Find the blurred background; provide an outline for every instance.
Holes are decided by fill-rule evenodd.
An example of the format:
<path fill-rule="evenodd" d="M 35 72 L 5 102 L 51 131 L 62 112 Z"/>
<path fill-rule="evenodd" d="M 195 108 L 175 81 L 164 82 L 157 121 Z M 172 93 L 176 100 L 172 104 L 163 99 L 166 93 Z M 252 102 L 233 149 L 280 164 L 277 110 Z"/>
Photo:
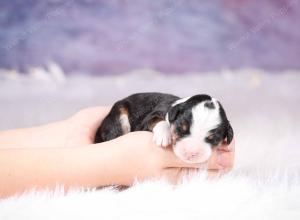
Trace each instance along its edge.
<path fill-rule="evenodd" d="M 223 104 L 235 131 L 240 156 L 237 163 L 245 169 L 253 168 L 253 158 L 258 166 L 262 162 L 274 166 L 274 160 L 278 166 L 284 164 L 298 169 L 299 145 L 295 140 L 300 134 L 299 114 L 300 102 L 300 27 L 300 0 L 219 0 L 215 1 L 203 0 L 162 0 L 158 1 L 136 0 L 129 1 L 123 0 L 68 0 L 64 1 L 54 0 L 5 0 L 0 2 L 0 129 L 6 129 L 32 126 L 66 118 L 82 108 L 97 105 L 111 105 L 117 100 L 135 92 L 155 91 L 172 93 L 182 97 L 200 93 L 207 93 L 219 99 Z"/>
<path fill-rule="evenodd" d="M 225 68 L 237 69 L 247 67 L 253 67 L 276 71 L 299 68 L 300 46 L 299 42 L 300 32 L 299 26 L 300 14 L 300 5 L 298 0 L 220 0 L 214 1 L 202 0 L 161 0 L 157 1 L 139 0 L 128 1 L 124 0 L 114 0 L 110 1 L 100 0 L 43 0 L 12 0 L 0 2 L 0 49 L 0 68 L 13 68 L 25 72 L 32 66 L 47 66 L 49 62 L 56 62 L 66 73 L 115 74 L 142 68 L 149 68 L 168 73 L 178 73 L 194 71 L 213 71 Z"/>

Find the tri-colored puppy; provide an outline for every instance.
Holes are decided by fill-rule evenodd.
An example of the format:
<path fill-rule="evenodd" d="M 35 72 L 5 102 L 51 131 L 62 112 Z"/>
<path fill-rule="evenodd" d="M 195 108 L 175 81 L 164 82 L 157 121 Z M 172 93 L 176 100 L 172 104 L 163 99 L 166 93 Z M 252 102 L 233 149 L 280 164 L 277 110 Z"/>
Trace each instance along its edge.
<path fill-rule="evenodd" d="M 202 94 L 184 98 L 180 98 L 174 95 L 159 93 L 138 93 L 132 95 L 117 102 L 113 106 L 111 110 L 98 129 L 95 138 L 95 143 L 108 141 L 130 132 L 137 131 L 152 131 L 154 134 L 153 139 L 158 146 L 166 147 L 172 145 L 175 153 L 179 158 L 186 162 L 193 163 L 200 163 L 206 161 L 211 155 L 212 148 L 217 146 L 225 140 L 229 144 L 233 138 L 233 130 L 227 118 L 224 110 L 220 102 L 208 95 Z"/>

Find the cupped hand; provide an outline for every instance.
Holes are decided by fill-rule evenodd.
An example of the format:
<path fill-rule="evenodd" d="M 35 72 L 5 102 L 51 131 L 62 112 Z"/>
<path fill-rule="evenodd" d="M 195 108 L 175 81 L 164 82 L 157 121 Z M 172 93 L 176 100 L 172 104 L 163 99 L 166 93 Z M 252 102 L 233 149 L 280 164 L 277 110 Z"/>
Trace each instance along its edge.
<path fill-rule="evenodd" d="M 124 185 L 132 183 L 134 177 L 140 180 L 164 176 L 173 182 L 177 182 L 182 176 L 184 174 L 192 170 L 199 169 L 208 169 L 209 175 L 213 176 L 222 172 L 231 170 L 234 164 L 235 140 L 233 140 L 228 146 L 225 141 L 221 146 L 213 149 L 212 154 L 207 163 L 201 164 L 189 164 L 182 161 L 173 153 L 172 149 L 163 149 L 155 145 L 152 140 L 152 133 L 148 132 L 132 132 L 128 134 L 111 141 L 109 144 L 119 146 L 119 151 L 122 152 L 125 162 L 123 168 L 127 167 L 127 175 L 124 176 Z M 71 147 L 82 146 L 93 143 L 96 131 L 104 118 L 108 113 L 111 107 L 93 107 L 91 108 L 83 109 L 74 115 L 68 120 L 69 126 L 68 134 L 66 139 L 65 146 Z"/>
<path fill-rule="evenodd" d="M 95 143 L 94 142 L 95 135 L 98 128 L 103 120 L 109 112 L 110 111 L 110 107 L 105 107 L 99 106 L 101 107 L 92 107 L 84 109 L 83 109 L 79 111 L 68 119 L 67 122 L 68 126 L 67 127 L 67 132 L 66 139 L 64 145 L 64 146 L 69 147 L 74 147 L 83 146 L 91 144 Z"/>

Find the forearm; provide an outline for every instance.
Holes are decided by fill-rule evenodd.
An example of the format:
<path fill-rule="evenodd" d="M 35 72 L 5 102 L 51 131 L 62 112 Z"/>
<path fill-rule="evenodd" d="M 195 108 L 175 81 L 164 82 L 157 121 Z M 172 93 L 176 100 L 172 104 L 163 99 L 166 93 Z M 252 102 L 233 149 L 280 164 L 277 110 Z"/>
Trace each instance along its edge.
<path fill-rule="evenodd" d="M 3 131 L 0 131 L 0 149 L 7 148 L 12 148 L 35 147 L 45 147 L 62 146 L 66 139 L 69 124 L 67 120 L 56 122 L 45 125 L 35 127 L 31 128 L 26 128 Z"/>
<path fill-rule="evenodd" d="M 94 135 L 96 131 L 104 117 L 109 113 L 110 107 L 103 107 L 93 107 L 85 109 L 79 111 L 68 119 L 44 125 L 31 128 L 18 129 L 5 131 L 0 131 L 0 149 L 7 148 L 37 147 L 74 146 L 79 146 L 86 145 L 90 143 L 93 143 Z"/>
<path fill-rule="evenodd" d="M 4 149 L 0 150 L 0 171 L 1 175 L 0 182 L 0 197 L 4 197 L 16 193 L 20 193 L 33 187 L 39 189 L 44 188 L 53 189 L 58 185 L 63 185 L 66 190 L 71 187 L 93 187 L 110 185 L 115 184 L 119 184 L 122 179 L 120 164 L 120 152 L 114 146 L 109 143 L 102 143 L 104 144 L 90 145 L 85 147 L 65 148 L 38 148 L 16 149 Z"/>

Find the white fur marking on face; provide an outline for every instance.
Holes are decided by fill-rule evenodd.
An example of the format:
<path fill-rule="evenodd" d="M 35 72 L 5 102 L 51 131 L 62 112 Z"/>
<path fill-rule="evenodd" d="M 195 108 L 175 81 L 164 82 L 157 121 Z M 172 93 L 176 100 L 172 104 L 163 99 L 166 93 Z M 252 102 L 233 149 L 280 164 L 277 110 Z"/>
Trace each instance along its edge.
<path fill-rule="evenodd" d="M 192 109 L 192 122 L 190 132 L 191 130 L 191 136 L 196 136 L 199 138 L 204 139 L 208 132 L 209 131 L 217 127 L 218 124 L 220 124 L 221 120 L 219 112 L 219 105 L 216 100 L 217 99 L 212 99 L 213 103 L 215 104 L 215 108 L 213 109 L 208 108 L 204 106 L 205 102 L 205 101 L 198 104 Z"/>
<path fill-rule="evenodd" d="M 213 98 L 211 101 L 215 104 L 215 108 L 211 109 L 204 106 L 207 101 L 202 102 L 198 104 L 192 108 L 192 120 L 190 130 L 190 135 L 178 141 L 173 148 L 176 155 L 184 161 L 191 163 L 196 163 L 203 162 L 209 158 L 211 154 L 211 145 L 205 142 L 205 138 L 209 131 L 217 127 L 221 121 L 219 110 L 219 105 L 216 99 Z M 196 153 L 197 155 L 192 157 L 191 155 Z"/>
<path fill-rule="evenodd" d="M 212 151 L 211 146 L 209 144 L 205 144 L 203 148 L 202 147 L 202 152 L 200 156 L 197 158 L 196 159 L 198 163 L 202 163 L 208 160 L 211 155 Z"/>
<path fill-rule="evenodd" d="M 119 119 L 120 121 L 123 134 L 126 134 L 130 132 L 131 128 L 130 123 L 128 117 L 128 115 L 126 114 L 121 114 Z"/>
<path fill-rule="evenodd" d="M 172 107 L 173 107 L 178 104 L 185 102 L 190 98 L 192 97 L 190 95 L 189 97 L 178 99 L 180 100 L 175 101 L 172 105 Z"/>
<path fill-rule="evenodd" d="M 170 127 L 168 122 L 166 121 L 160 121 L 154 126 L 153 131 L 154 135 L 153 136 L 153 141 L 159 146 L 166 147 L 171 144 L 172 141 L 171 136 Z"/>

